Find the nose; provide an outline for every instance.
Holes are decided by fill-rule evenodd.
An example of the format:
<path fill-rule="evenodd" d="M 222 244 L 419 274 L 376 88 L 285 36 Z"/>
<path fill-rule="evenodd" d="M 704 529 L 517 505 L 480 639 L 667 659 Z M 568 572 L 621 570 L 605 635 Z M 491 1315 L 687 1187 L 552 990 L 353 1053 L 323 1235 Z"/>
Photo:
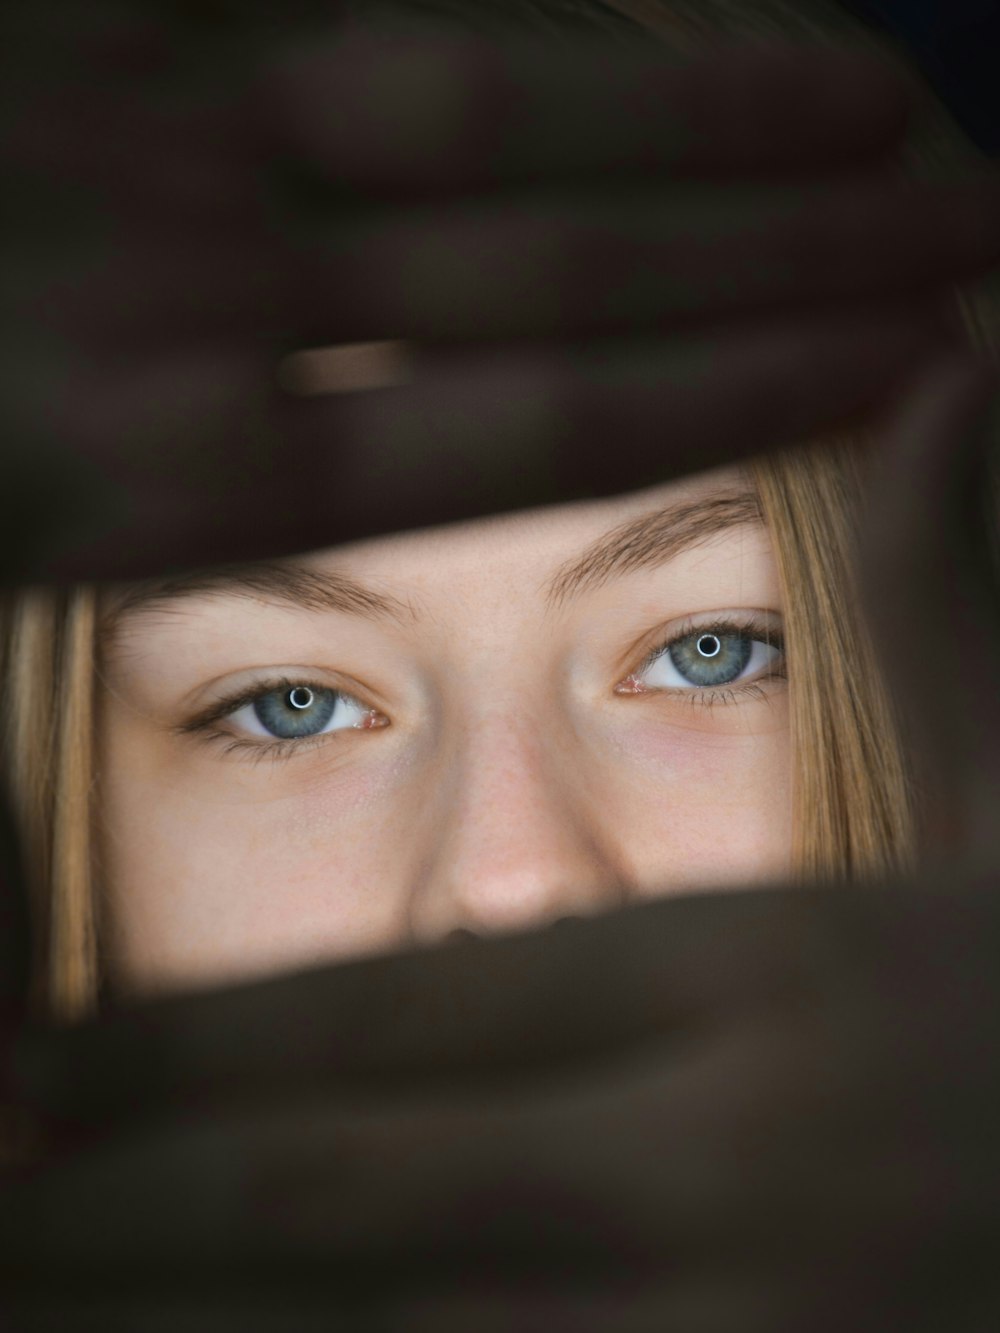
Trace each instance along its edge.
<path fill-rule="evenodd" d="M 441 767 L 446 777 L 424 804 L 424 825 L 422 867 L 411 894 L 410 927 L 415 942 L 430 943 L 455 935 L 486 934 L 526 929 L 567 916 L 591 914 L 620 905 L 628 896 L 624 868 L 615 853 L 613 831 L 603 827 L 599 794 L 588 786 L 579 758 L 547 743 L 539 729 L 513 722 L 509 714 L 468 724 L 450 762 Z"/>

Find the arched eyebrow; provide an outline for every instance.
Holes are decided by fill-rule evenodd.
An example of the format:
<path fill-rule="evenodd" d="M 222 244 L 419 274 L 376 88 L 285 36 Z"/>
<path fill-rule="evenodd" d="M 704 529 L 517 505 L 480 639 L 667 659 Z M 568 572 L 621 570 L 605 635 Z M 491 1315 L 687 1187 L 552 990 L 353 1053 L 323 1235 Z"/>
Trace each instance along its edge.
<path fill-rule="evenodd" d="M 284 606 L 320 612 L 334 611 L 379 620 L 412 621 L 414 609 L 406 602 L 334 570 L 320 570 L 288 560 L 275 560 L 221 567 L 135 583 L 103 593 L 100 634 L 106 641 L 138 616 L 161 612 L 185 598 L 201 595 L 240 596 Z"/>
<path fill-rule="evenodd" d="M 654 568 L 666 563 L 684 551 L 735 526 L 750 524 L 764 525 L 765 517 L 756 491 L 748 487 L 720 492 L 662 507 L 624 523 L 601 537 L 582 553 L 560 567 L 543 587 L 550 608 L 557 608 L 584 592 L 603 585 L 615 578 L 642 568 Z"/>

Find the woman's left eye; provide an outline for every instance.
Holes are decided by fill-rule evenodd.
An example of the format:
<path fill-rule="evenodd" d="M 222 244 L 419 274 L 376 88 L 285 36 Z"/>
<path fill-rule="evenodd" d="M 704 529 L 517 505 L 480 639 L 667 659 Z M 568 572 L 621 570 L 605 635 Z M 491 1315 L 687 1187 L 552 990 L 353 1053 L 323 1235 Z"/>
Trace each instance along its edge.
<path fill-rule="evenodd" d="M 262 691 L 227 716 L 227 720 L 251 735 L 280 740 L 291 740 L 316 736 L 343 729 L 363 726 L 373 712 L 351 697 L 339 691 L 314 685 L 289 684 Z"/>
<path fill-rule="evenodd" d="M 761 630 L 717 627 L 693 630 L 659 649 L 629 680 L 634 687 L 654 689 L 680 689 L 717 688 L 774 673 L 784 655 L 775 633 L 761 637 Z"/>

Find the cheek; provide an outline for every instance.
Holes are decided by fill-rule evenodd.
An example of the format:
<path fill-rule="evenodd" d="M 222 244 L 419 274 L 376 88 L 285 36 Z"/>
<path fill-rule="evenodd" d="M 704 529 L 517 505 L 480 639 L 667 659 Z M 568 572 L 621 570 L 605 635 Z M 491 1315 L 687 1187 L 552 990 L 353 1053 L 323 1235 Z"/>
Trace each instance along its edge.
<path fill-rule="evenodd" d="M 392 947 L 401 932 L 402 903 L 389 887 L 397 878 L 390 863 L 379 784 L 370 778 L 336 779 L 303 786 L 295 795 L 265 801 L 214 795 L 209 787 L 142 780 L 134 765 L 119 765 L 115 771 L 129 773 L 129 783 L 111 784 L 104 793 L 102 851 L 112 905 L 114 966 L 121 982 L 143 988 L 228 980 Z"/>
<path fill-rule="evenodd" d="M 791 873 L 792 820 L 789 732 L 772 707 L 766 732 L 721 735 L 665 726 L 636 726 L 619 736 L 616 747 L 615 803 L 620 836 L 629 853 L 633 876 L 642 897 L 709 887 L 747 885 L 782 878 Z"/>

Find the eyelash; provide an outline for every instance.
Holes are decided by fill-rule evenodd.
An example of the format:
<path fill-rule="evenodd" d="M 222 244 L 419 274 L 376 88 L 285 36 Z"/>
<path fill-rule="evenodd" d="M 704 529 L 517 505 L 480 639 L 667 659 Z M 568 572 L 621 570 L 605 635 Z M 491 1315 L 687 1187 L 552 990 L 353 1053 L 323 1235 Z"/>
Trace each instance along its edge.
<path fill-rule="evenodd" d="M 739 617 L 724 617 L 705 623 L 689 618 L 649 652 L 637 668 L 626 679 L 639 676 L 675 644 L 694 634 L 740 634 L 777 648 L 781 655 L 778 664 L 767 674 L 745 684 L 729 688 L 716 689 L 693 686 L 689 689 L 651 689 L 647 692 L 665 695 L 694 707 L 712 708 L 721 705 L 737 704 L 749 698 L 768 698 L 762 686 L 768 681 L 787 678 L 784 634 L 757 614 L 752 613 Z"/>
<path fill-rule="evenodd" d="M 323 691 L 331 689 L 331 685 L 306 679 L 281 676 L 253 683 L 253 687 L 222 699 L 207 712 L 178 728 L 182 734 L 195 736 L 208 743 L 221 743 L 223 755 L 244 751 L 254 764 L 269 759 L 277 761 L 294 753 L 301 753 L 329 740 L 331 733 L 320 733 L 312 737 L 282 738 L 266 741 L 237 737 L 215 728 L 213 724 L 273 691 L 302 687 Z"/>
<path fill-rule="evenodd" d="M 778 648 L 782 654 L 780 665 L 765 676 L 741 686 L 730 688 L 652 689 L 648 692 L 682 699 L 691 706 L 710 708 L 738 703 L 750 697 L 767 698 L 761 685 L 766 681 L 788 677 L 784 662 L 784 635 L 756 614 L 743 617 L 725 617 L 706 623 L 697 623 L 692 619 L 686 621 L 648 654 L 630 676 L 638 676 L 672 646 L 696 631 L 707 634 L 743 634 Z M 222 699 L 208 712 L 177 728 L 182 735 L 195 735 L 205 742 L 223 744 L 222 754 L 245 753 L 254 764 L 267 760 L 278 761 L 295 753 L 299 754 L 327 741 L 331 733 L 320 733 L 315 736 L 264 741 L 238 737 L 214 728 L 213 724 L 272 691 L 303 687 L 326 691 L 330 686 L 314 681 L 283 676 L 256 682 L 253 687 Z"/>

